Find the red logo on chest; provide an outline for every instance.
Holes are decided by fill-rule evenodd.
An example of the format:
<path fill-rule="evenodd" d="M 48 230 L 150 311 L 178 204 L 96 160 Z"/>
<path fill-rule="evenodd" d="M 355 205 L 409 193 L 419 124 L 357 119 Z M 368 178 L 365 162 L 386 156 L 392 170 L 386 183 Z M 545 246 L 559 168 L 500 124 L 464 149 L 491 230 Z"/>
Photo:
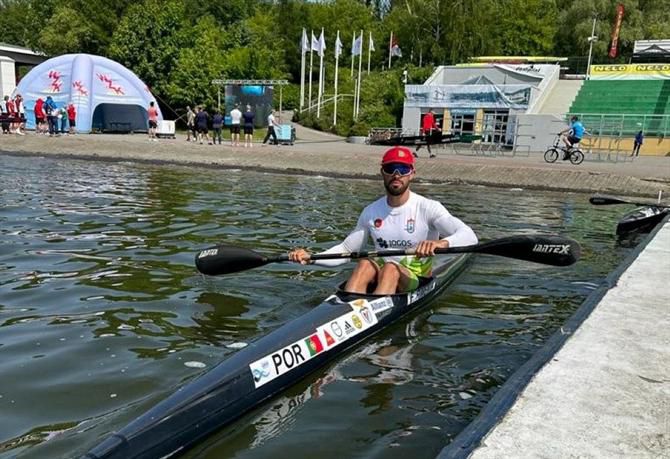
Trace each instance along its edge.
<path fill-rule="evenodd" d="M 374 224 L 375 228 L 381 228 L 382 224 L 383 224 L 383 220 L 380 218 L 378 218 L 374 220 Z"/>

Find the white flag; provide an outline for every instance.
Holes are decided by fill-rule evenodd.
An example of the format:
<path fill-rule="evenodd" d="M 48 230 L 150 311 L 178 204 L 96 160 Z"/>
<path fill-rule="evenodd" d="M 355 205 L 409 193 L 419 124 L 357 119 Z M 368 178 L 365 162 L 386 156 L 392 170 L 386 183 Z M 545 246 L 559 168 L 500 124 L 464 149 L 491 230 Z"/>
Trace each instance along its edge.
<path fill-rule="evenodd" d="M 307 29 L 303 28 L 301 43 L 301 50 L 302 54 L 303 54 L 310 51 L 310 45 L 307 34 L 306 35 L 306 30 Z"/>
<path fill-rule="evenodd" d="M 343 45 L 341 41 L 340 42 L 339 34 L 338 34 L 335 45 L 335 56 L 338 57 L 341 55 L 342 55 L 343 49 Z"/>
<path fill-rule="evenodd" d="M 369 40 L 369 50 L 370 52 L 374 52 L 375 50 L 373 39 L 371 34 L 370 33 Z"/>
<path fill-rule="evenodd" d="M 319 38 L 319 48 L 318 52 L 319 56 L 323 56 L 324 53 L 326 49 L 326 46 L 324 34 L 323 29 Z"/>
<path fill-rule="evenodd" d="M 362 49 L 362 35 L 355 39 L 355 40 L 352 46 L 352 51 L 351 49 L 352 56 L 356 56 L 361 55 Z"/>
<path fill-rule="evenodd" d="M 314 51 L 319 51 L 319 48 L 320 44 L 318 39 L 314 36 L 313 32 L 312 31 L 311 44 L 311 50 Z"/>

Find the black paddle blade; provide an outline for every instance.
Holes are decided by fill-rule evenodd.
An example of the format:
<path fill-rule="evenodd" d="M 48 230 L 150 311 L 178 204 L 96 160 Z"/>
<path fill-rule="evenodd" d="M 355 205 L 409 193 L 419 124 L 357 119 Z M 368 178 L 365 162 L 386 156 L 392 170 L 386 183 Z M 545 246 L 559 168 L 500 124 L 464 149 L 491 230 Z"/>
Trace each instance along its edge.
<path fill-rule="evenodd" d="M 602 205 L 623 204 L 627 204 L 628 202 L 620 199 L 611 197 L 603 196 L 594 196 L 589 199 L 590 203 L 594 205 Z"/>
<path fill-rule="evenodd" d="M 221 245 L 216 247 L 210 248 L 202 251 L 197 254 L 195 260 L 195 264 L 198 271 L 207 275 L 217 275 L 233 273 L 259 267 L 269 262 L 267 258 L 256 252 L 242 247 Z"/>
<path fill-rule="evenodd" d="M 513 236 L 499 239 L 481 244 L 473 251 L 475 252 L 501 256 L 555 266 L 568 266 L 573 264 L 580 258 L 581 252 L 581 248 L 578 242 L 572 239 L 555 236 L 546 236 L 530 235 L 528 236 Z"/>

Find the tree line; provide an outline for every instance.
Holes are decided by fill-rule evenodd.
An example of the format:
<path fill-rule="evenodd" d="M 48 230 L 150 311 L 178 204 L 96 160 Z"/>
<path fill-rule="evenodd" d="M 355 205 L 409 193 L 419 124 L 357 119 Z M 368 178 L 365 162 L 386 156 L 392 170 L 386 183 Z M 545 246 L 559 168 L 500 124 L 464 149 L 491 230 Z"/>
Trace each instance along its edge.
<path fill-rule="evenodd" d="M 68 53 L 88 53 L 106 56 L 130 68 L 152 89 L 168 117 L 172 108 L 180 114 L 186 105 L 196 103 L 215 107 L 218 89 L 210 84 L 214 78 L 249 79 L 285 78 L 294 83 L 284 94 L 286 108 L 296 107 L 298 103 L 301 59 L 300 40 L 303 26 L 317 34 L 324 28 L 327 42 L 326 61 L 326 93 L 332 92 L 335 35 L 339 29 L 345 52 L 340 58 L 340 94 L 353 93 L 353 79 L 350 75 L 350 47 L 354 32 L 372 33 L 376 50 L 372 56 L 372 74 L 364 76 L 361 92 L 361 116 L 356 124 L 351 118 L 352 104 L 344 99 L 338 109 L 338 133 L 365 133 L 368 127 L 397 124 L 402 113 L 403 91 L 400 72 L 407 67 L 411 83 L 420 83 L 431 73 L 433 66 L 466 62 L 470 57 L 485 55 L 533 55 L 574 57 L 575 71 L 584 72 L 593 18 L 597 18 L 593 63 L 621 62 L 631 56 L 634 40 L 670 38 L 670 0 L 343 0 L 321 1 L 287 0 L 227 0 L 223 2 L 193 2 L 186 0 L 71 0 L 67 2 L 51 0 L 0 0 L 0 28 L 3 32 L 3 42 L 31 48 L 52 56 Z M 619 38 L 619 57 L 613 60 L 607 56 L 617 3 L 622 3 L 626 10 Z M 396 36 L 403 54 L 388 70 L 388 42 L 391 31 Z M 326 108 L 318 121 L 310 114 L 303 114 L 303 121 L 323 129 L 330 129 L 331 110 Z"/>

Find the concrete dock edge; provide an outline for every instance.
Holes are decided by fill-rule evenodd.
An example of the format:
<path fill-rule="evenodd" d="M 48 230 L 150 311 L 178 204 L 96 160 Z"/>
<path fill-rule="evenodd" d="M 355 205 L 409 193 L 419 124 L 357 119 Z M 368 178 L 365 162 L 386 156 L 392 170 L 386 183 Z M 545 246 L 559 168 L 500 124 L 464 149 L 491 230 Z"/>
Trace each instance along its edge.
<path fill-rule="evenodd" d="M 437 459 L 457 459 L 469 457 L 482 443 L 515 404 L 518 398 L 541 369 L 554 358 L 571 336 L 591 314 L 609 290 L 616 286 L 621 277 L 635 261 L 662 228 L 670 219 L 668 215 L 624 260 L 614 271 L 609 274 L 593 292 L 589 295 L 575 312 L 547 341 L 527 362 L 511 375 L 476 418 L 448 445 L 438 454 Z"/>

